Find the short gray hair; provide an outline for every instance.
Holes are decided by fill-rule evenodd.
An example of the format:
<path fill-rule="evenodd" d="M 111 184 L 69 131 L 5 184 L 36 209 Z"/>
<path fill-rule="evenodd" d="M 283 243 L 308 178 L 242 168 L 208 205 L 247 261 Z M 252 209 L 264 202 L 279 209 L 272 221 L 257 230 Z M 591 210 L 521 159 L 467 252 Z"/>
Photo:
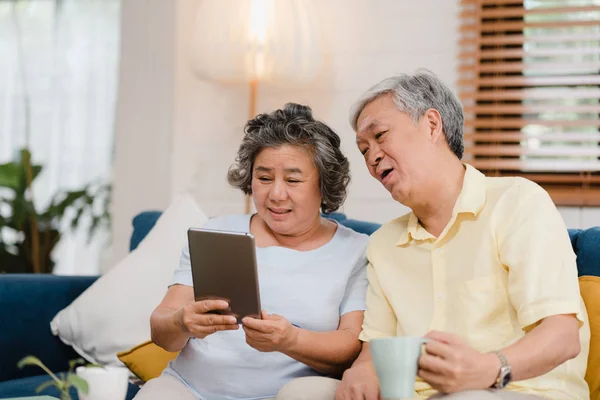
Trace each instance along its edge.
<path fill-rule="evenodd" d="M 228 181 L 232 186 L 240 189 L 246 194 L 251 194 L 251 188 L 253 164 L 258 153 L 265 148 L 275 148 L 285 145 L 297 146 L 309 152 L 318 171 L 321 197 L 321 211 L 327 214 L 338 209 L 343 203 L 347 195 L 347 187 L 350 181 L 349 162 L 340 149 L 341 139 L 329 126 L 324 123 L 316 120 L 312 117 L 312 111 L 310 107 L 292 103 L 287 103 L 284 108 L 270 113 L 261 114 L 248 121 L 244 129 L 245 134 L 238 151 L 235 164 L 231 166 L 228 172 Z"/>
<path fill-rule="evenodd" d="M 428 109 L 434 108 L 440 113 L 446 139 L 452 151 L 458 158 L 462 159 L 464 148 L 463 130 L 464 118 L 462 104 L 451 90 L 433 73 L 425 69 L 419 69 L 413 76 L 402 74 L 385 79 L 367 90 L 352 107 L 350 118 L 350 122 L 354 130 L 357 131 L 357 121 L 364 108 L 373 101 L 387 94 L 391 94 L 396 107 L 402 112 L 406 113 L 416 124 Z"/>

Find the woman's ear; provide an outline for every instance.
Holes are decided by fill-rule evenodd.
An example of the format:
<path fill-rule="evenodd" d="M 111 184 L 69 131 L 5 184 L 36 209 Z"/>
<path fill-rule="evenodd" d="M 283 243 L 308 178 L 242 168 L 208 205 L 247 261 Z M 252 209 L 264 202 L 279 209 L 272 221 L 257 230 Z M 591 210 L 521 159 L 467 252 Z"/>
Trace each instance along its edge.
<path fill-rule="evenodd" d="M 445 138 L 443 131 L 443 124 L 441 116 L 438 110 L 431 108 L 424 113 L 424 115 L 432 142 L 437 142 L 441 138 Z"/>

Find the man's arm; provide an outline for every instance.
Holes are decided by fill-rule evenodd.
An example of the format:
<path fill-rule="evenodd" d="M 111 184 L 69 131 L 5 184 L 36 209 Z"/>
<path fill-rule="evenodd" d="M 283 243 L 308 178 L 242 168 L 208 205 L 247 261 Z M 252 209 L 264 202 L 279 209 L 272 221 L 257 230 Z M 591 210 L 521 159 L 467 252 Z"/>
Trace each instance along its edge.
<path fill-rule="evenodd" d="M 430 332 L 426 337 L 434 339 L 426 345 L 426 353 L 422 355 L 419 361 L 419 376 L 437 390 L 444 393 L 453 393 L 468 390 L 488 389 L 494 384 L 501 368 L 500 360 L 496 354 L 478 352 L 461 339 L 455 335 L 442 332 Z M 516 343 L 501 350 L 504 354 L 512 368 L 513 380 L 526 380 L 545 374 L 568 360 L 577 356 L 580 350 L 579 337 L 579 322 L 573 315 L 554 315 L 546 318 Z"/>
<path fill-rule="evenodd" d="M 544 319 L 519 341 L 504 349 L 503 352 L 512 368 L 513 380 L 524 380 L 533 378 L 544 374 L 578 355 L 581 349 L 579 335 L 580 323 L 574 315 L 554 315 Z"/>

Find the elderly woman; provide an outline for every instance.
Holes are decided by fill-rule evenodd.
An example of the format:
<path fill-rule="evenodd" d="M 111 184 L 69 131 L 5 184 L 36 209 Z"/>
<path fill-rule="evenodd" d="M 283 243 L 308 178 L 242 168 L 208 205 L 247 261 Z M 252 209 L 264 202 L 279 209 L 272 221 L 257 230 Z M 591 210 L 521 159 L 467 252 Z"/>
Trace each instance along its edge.
<path fill-rule="evenodd" d="M 349 180 L 349 163 L 340 150 L 340 138 L 324 123 L 314 120 L 309 107 L 289 103 L 284 109 L 261 115 L 248 122 L 235 164 L 228 173 L 229 183 L 252 196 L 257 213 L 253 215 L 235 215 L 216 218 L 206 223 L 205 228 L 250 232 L 255 238 L 261 300 L 264 309 L 262 319 L 244 318 L 241 330 L 233 316 L 206 314 L 212 310 L 227 309 L 228 303 L 216 300 L 194 301 L 188 248 L 184 249 L 179 267 L 165 297 L 151 317 L 152 340 L 167 351 L 182 351 L 159 378 L 149 381 L 137 395 L 136 399 L 255 399 L 274 398 L 285 384 L 298 377 L 321 376 L 339 376 L 355 360 L 361 348 L 358 336 L 361 330 L 367 283 L 365 254 L 368 238 L 321 216 L 339 208 L 344 200 Z M 279 393 L 278 398 L 299 398 L 288 394 Z"/>

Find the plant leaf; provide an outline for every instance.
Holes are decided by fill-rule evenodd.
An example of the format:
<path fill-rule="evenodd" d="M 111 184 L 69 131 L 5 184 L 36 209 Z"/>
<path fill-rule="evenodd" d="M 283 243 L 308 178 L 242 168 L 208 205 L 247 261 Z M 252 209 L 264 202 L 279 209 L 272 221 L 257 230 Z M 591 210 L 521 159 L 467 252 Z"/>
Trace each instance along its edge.
<path fill-rule="evenodd" d="M 70 360 L 69 363 L 69 371 L 72 371 L 76 366 L 85 364 L 87 362 L 82 358 L 77 358 L 79 359 Z"/>
<path fill-rule="evenodd" d="M 86 211 L 84 207 L 82 206 L 77 212 L 74 218 L 72 219 L 71 224 L 71 229 L 76 229 L 83 214 Z"/>
<path fill-rule="evenodd" d="M 25 366 L 30 365 L 34 365 L 42 367 L 44 365 L 43 364 L 40 359 L 34 356 L 26 356 L 18 362 L 17 367 L 22 368 Z"/>
<path fill-rule="evenodd" d="M 87 381 L 77 375 L 73 374 L 68 374 L 68 382 L 77 389 L 83 393 L 87 395 L 89 391 L 89 387 Z"/>
<path fill-rule="evenodd" d="M 47 388 L 54 385 L 55 386 L 56 386 L 56 382 L 53 380 L 49 380 L 39 385 L 36 389 L 36 394 L 38 394 L 40 393 Z"/>
<path fill-rule="evenodd" d="M 0 187 L 6 187 L 14 190 L 18 190 L 20 183 L 21 179 L 22 171 L 19 165 L 11 162 L 12 163 L 2 164 L 0 166 Z"/>
<path fill-rule="evenodd" d="M 84 190 L 75 191 L 67 192 L 65 196 L 58 203 L 54 203 L 41 215 L 45 218 L 53 219 L 54 218 L 62 218 L 64 215 L 67 208 L 71 206 L 78 200 L 83 197 L 87 194 Z"/>
<path fill-rule="evenodd" d="M 17 367 L 22 368 L 28 365 L 34 365 L 39 367 L 45 371 L 53 380 L 59 384 L 63 382 L 58 378 L 42 363 L 40 359 L 34 356 L 26 356 L 18 362 Z"/>

